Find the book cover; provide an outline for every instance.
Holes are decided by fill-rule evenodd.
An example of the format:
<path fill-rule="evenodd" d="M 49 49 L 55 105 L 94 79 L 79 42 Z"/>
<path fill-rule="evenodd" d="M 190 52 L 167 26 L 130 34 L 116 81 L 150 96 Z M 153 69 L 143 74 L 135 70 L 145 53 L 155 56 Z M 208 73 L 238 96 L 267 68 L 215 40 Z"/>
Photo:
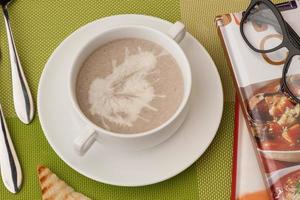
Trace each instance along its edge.
<path fill-rule="evenodd" d="M 279 91 L 283 67 L 286 57 L 282 57 L 280 53 L 259 54 L 248 47 L 240 33 L 240 27 L 241 13 L 232 13 L 227 15 L 217 16 L 216 21 L 219 35 L 224 48 L 236 87 L 244 118 L 246 119 L 244 123 L 239 123 L 241 133 L 237 135 L 248 134 L 248 141 L 243 137 L 236 142 L 242 146 L 237 152 L 236 178 L 233 198 L 244 198 L 248 194 L 253 194 L 260 191 L 271 199 L 280 200 L 293 200 L 300 199 L 300 105 L 295 103 L 287 96 Z M 259 46 L 277 42 L 282 36 L 266 24 L 257 24 L 253 23 L 249 34 L 255 34 Z M 298 22 L 300 15 L 299 0 L 280 4 L 278 6 L 284 18 L 299 35 L 300 32 L 300 25 Z M 261 186 L 263 181 L 266 192 Z M 300 77 L 298 85 L 300 91 Z M 253 198 L 259 200 L 257 196 Z M 247 151 L 252 149 L 253 152 Z M 252 148 L 248 148 L 250 144 Z"/>

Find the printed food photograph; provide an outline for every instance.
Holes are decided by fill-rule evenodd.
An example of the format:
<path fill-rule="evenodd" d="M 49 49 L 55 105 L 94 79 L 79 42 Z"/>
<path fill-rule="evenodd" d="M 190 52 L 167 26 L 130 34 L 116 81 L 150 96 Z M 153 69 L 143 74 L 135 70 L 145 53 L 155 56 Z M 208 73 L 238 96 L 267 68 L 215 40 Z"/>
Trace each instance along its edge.
<path fill-rule="evenodd" d="M 280 91 L 280 80 L 276 80 L 256 90 L 252 96 L 247 100 L 249 118 L 252 123 L 251 124 L 256 141 L 260 150 L 275 151 L 300 151 L 300 105 L 294 102 L 288 97 Z M 300 81 L 299 83 L 299 90 L 300 88 Z"/>
<path fill-rule="evenodd" d="M 299 192 L 300 187 L 300 168 L 298 167 L 299 169 L 291 172 L 283 176 L 276 182 L 271 186 L 271 188 L 274 192 L 275 197 L 280 200 L 291 199 L 299 199 L 300 197 L 300 190 Z"/>
<path fill-rule="evenodd" d="M 252 85 L 242 89 L 244 95 L 250 97 L 246 100 L 248 120 L 260 155 L 264 161 L 263 166 L 266 173 L 269 174 L 269 179 L 268 183 L 275 199 L 281 200 L 290 199 L 296 199 L 300 198 L 300 190 L 299 192 L 300 181 L 300 105 L 291 99 L 285 94 L 281 92 L 281 86 L 280 79 L 278 79 Z M 294 82 L 299 83 L 300 78 Z M 300 83 L 298 87 L 300 90 Z"/>

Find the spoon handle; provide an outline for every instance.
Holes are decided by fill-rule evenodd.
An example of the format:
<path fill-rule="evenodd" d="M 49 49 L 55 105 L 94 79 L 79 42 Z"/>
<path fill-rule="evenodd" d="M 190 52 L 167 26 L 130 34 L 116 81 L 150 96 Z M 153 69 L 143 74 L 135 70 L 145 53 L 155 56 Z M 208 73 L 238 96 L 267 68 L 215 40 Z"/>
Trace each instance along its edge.
<path fill-rule="evenodd" d="M 5 186 L 10 192 L 15 193 L 19 192 L 21 187 L 22 181 L 22 173 L 20 164 L 16 153 L 11 139 L 9 133 L 5 120 L 1 105 L 0 106 L 0 162 L 1 174 L 3 182 Z"/>
<path fill-rule="evenodd" d="M 8 13 L 7 6 L 2 6 L 3 10 L 6 28 L 8 41 L 9 52 L 10 56 L 11 68 L 12 81 L 13 89 L 13 95 L 14 105 L 15 111 L 18 117 L 23 123 L 28 124 L 32 121 L 34 114 L 34 107 L 31 93 L 27 82 L 22 68 L 16 48 L 11 28 L 10 23 L 10 21 Z"/>

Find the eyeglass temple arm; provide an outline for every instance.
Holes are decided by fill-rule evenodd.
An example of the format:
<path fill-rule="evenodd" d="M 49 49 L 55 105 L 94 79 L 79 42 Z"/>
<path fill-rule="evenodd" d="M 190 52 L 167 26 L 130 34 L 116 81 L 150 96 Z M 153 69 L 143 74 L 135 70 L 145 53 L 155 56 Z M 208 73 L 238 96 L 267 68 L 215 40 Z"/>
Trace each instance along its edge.
<path fill-rule="evenodd" d="M 291 39 L 296 43 L 293 44 L 297 46 L 296 47 L 300 49 L 300 39 L 299 35 L 294 31 L 294 29 L 287 23 L 286 22 L 287 28 L 289 32 L 292 37 Z"/>

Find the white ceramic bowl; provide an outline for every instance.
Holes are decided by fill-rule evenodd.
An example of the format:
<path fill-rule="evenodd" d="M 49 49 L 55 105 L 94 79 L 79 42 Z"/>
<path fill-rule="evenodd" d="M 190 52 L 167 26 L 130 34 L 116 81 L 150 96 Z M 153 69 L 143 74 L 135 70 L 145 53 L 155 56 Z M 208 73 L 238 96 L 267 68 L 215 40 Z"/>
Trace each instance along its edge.
<path fill-rule="evenodd" d="M 69 94 L 74 109 L 78 117 L 86 124 L 86 131 L 74 141 L 74 147 L 81 156 L 93 145 L 94 141 L 98 141 L 100 143 L 104 143 L 114 149 L 129 150 L 139 150 L 152 147 L 168 139 L 182 124 L 188 112 L 188 102 L 190 95 L 192 82 L 190 64 L 179 43 L 184 37 L 186 32 L 185 27 L 181 22 L 176 22 L 167 34 L 154 29 L 142 26 L 122 26 L 110 29 L 92 38 L 81 48 L 72 65 L 69 75 Z M 176 112 L 172 115 L 170 119 L 158 127 L 149 131 L 141 133 L 127 134 L 117 133 L 106 130 L 98 126 L 91 121 L 84 115 L 79 107 L 76 99 L 75 88 L 77 75 L 80 68 L 89 55 L 102 45 L 112 41 L 125 38 L 134 38 L 145 39 L 157 43 L 169 52 L 176 60 L 183 75 L 184 87 L 184 92 L 183 99 Z"/>

